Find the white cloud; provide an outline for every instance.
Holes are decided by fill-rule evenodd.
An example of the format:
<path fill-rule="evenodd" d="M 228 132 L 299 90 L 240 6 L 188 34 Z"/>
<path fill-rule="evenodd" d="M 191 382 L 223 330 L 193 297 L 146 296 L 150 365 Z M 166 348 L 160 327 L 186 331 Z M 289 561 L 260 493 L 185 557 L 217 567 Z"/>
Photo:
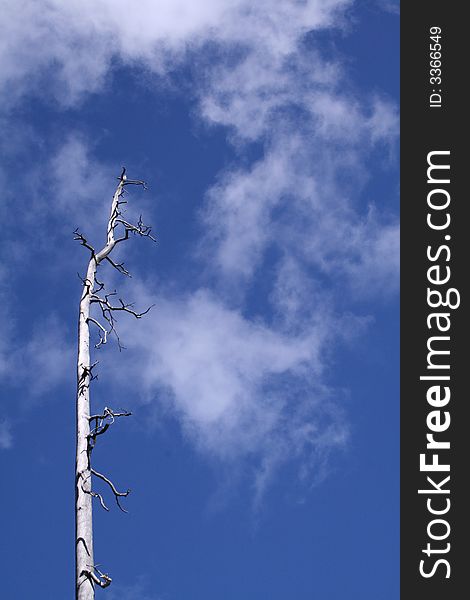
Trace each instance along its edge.
<path fill-rule="evenodd" d="M 0 449 L 8 449 L 12 447 L 13 443 L 13 438 L 11 432 L 11 427 L 9 422 L 5 420 L 0 421 Z"/>
<path fill-rule="evenodd" d="M 379 151 L 388 156 L 398 136 L 398 119 L 396 107 L 388 100 L 375 95 L 365 99 L 353 93 L 340 64 L 324 59 L 315 47 L 314 36 L 308 50 L 302 43 L 300 29 L 292 28 L 293 37 L 283 53 L 270 39 L 276 35 L 270 22 L 260 27 L 262 31 L 237 59 L 231 58 L 208 70 L 199 98 L 202 117 L 211 123 L 228 127 L 233 141 L 243 151 L 244 144 L 256 141 L 263 147 L 262 157 L 247 167 L 234 167 L 220 175 L 215 185 L 209 190 L 202 218 L 208 232 L 202 246 L 219 277 L 233 294 L 234 288 L 246 290 L 258 275 L 268 251 L 274 249 L 281 255 L 297 261 L 331 277 L 332 285 L 338 285 L 336 279 L 367 296 L 384 290 L 379 281 L 390 280 L 390 289 L 396 292 L 398 277 L 398 232 L 397 219 L 380 217 L 381 205 L 368 211 L 361 207 L 361 194 L 369 177 L 367 164 Z M 313 272 L 304 270 L 304 276 L 314 276 Z"/>
<path fill-rule="evenodd" d="M 344 0 L 310 0 L 306 2 L 290 1 L 278 4 L 267 0 L 254 4 L 248 0 L 206 0 L 196 3 L 190 0 L 162 0 L 156 3 L 151 0 L 142 0 L 137 7 L 128 0 L 71 0 L 65 3 L 60 0 L 40 1 L 20 0 L 3 3 L 3 34 L 0 44 L 0 90 L 8 90 L 8 100 L 23 92 L 37 91 L 46 77 L 53 94 L 63 102 L 74 102 L 84 93 L 98 90 L 104 83 L 113 60 L 117 59 L 128 64 L 142 64 L 156 72 L 164 72 L 168 63 L 172 65 L 183 57 L 187 51 L 201 46 L 209 40 L 224 44 L 252 44 L 252 40 L 260 40 L 274 52 L 283 54 L 289 52 L 298 37 L 310 29 L 330 25 L 339 10 L 350 3 Z"/>
<path fill-rule="evenodd" d="M 362 190 L 364 173 L 359 151 L 347 146 L 337 154 L 326 142 L 320 151 L 305 142 L 304 137 L 294 131 L 291 137 L 280 135 L 266 151 L 265 156 L 249 168 L 225 173 L 209 192 L 203 218 L 207 234 L 203 242 L 201 251 L 232 294 L 234 289 L 247 290 L 260 273 L 267 252 L 274 247 L 281 256 L 297 261 L 304 277 L 329 276 L 323 283 L 332 286 L 345 285 L 365 296 L 386 292 L 385 285 L 389 285 L 389 292 L 396 292 L 398 284 L 398 247 L 399 231 L 396 217 L 382 217 L 379 208 L 373 206 L 364 212 L 357 204 L 359 195 L 354 186 Z"/>
<path fill-rule="evenodd" d="M 1 332 L 0 339 L 0 377 L 3 377 L 8 371 L 10 346 L 10 342 L 12 335 L 14 326 L 13 313 L 10 301 L 10 295 L 8 287 L 9 280 L 8 275 L 8 270 L 5 265 L 0 265 L 0 302 L 2 306 L 2 310 L 0 314 L 0 328 Z"/>
<path fill-rule="evenodd" d="M 295 140 L 286 140 L 286 146 L 281 145 L 278 150 L 267 154 L 265 158 L 246 170 L 230 171 L 224 174 L 218 183 L 210 189 L 203 215 L 206 230 L 205 243 L 209 245 L 212 257 L 211 266 L 227 277 L 250 278 L 259 263 L 262 253 L 268 243 L 273 239 L 274 233 L 271 228 L 272 218 L 271 214 L 274 208 L 282 203 L 284 197 L 292 193 L 292 179 L 295 178 L 290 159 L 298 145 Z M 297 181 L 296 185 L 300 187 L 308 182 Z"/>
<path fill-rule="evenodd" d="M 399 14 L 400 12 L 400 1 L 398 0 L 376 0 L 377 3 L 381 9 L 388 11 L 395 14 Z"/>
<path fill-rule="evenodd" d="M 248 319 L 238 310 L 228 308 L 210 292 L 202 289 L 183 298 L 152 297 L 143 290 L 136 290 L 133 283 L 132 288 L 142 305 L 155 301 L 157 306 L 146 316 L 146 323 L 120 321 L 120 332 L 127 348 L 124 370 L 109 361 L 103 377 L 110 380 L 113 376 L 120 390 L 129 386 L 149 402 L 155 401 L 168 407 L 179 419 L 188 438 L 204 456 L 215 462 L 230 463 L 249 460 L 258 481 L 259 493 L 271 476 L 282 464 L 294 460 L 305 469 L 314 469 L 319 457 L 344 444 L 347 438 L 347 426 L 322 379 L 331 348 L 342 335 L 343 326 L 326 311 L 315 320 L 303 321 L 303 331 L 293 331 L 278 324 Z"/>
<path fill-rule="evenodd" d="M 39 210 L 49 218 L 53 218 L 60 227 L 71 233 L 78 225 L 90 242 L 97 245 L 103 242 L 108 219 L 111 199 L 114 191 L 118 166 L 113 169 L 99 161 L 94 159 L 90 141 L 74 131 L 68 135 L 52 157 L 48 166 L 50 196 L 37 198 L 36 214 Z"/>
<path fill-rule="evenodd" d="M 30 405 L 39 400 L 43 401 L 51 391 L 55 390 L 60 384 L 73 381 L 74 367 L 75 340 L 71 339 L 69 333 L 69 328 L 53 314 L 46 317 L 38 317 L 28 338 L 19 345 L 16 336 L 12 337 L 3 375 L 7 383 L 16 387 L 21 387 L 21 394 L 18 399 L 21 405 Z"/>

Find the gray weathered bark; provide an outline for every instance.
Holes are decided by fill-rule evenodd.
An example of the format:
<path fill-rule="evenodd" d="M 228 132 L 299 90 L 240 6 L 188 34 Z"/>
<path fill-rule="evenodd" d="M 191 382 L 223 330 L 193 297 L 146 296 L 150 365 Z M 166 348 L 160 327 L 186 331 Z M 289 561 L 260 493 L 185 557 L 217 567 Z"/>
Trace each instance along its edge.
<path fill-rule="evenodd" d="M 92 490 L 92 476 L 96 476 L 108 484 L 120 508 L 119 497 L 127 496 L 129 492 L 118 492 L 112 481 L 92 468 L 91 455 L 97 436 L 105 432 L 114 421 L 115 417 L 130 416 L 129 412 L 116 413 L 106 406 L 102 414 L 90 415 L 90 384 L 93 378 L 93 366 L 90 355 L 90 323 L 94 324 L 100 332 L 100 340 L 96 347 L 106 343 L 109 334 L 115 333 L 120 347 L 120 342 L 114 327 L 114 311 L 126 311 L 138 319 L 148 311 L 139 314 L 133 310 L 131 304 L 126 304 L 120 299 L 120 306 L 113 306 L 109 298 L 115 294 L 98 295 L 104 288 L 104 284 L 98 281 L 96 277 L 98 267 L 103 261 L 107 261 L 122 274 L 129 275 L 123 264 L 116 264 L 109 256 L 117 244 L 128 239 L 130 233 L 154 239 L 150 234 L 150 228 L 144 225 L 141 218 L 136 226 L 122 219 L 121 205 L 126 204 L 122 198 L 125 186 L 132 184 L 145 186 L 143 181 L 127 180 L 124 168 L 113 197 L 107 231 L 107 242 L 100 251 L 96 252 L 81 233 L 75 231 L 76 239 L 91 252 L 83 288 L 79 308 L 76 411 L 76 474 L 75 478 L 76 504 L 76 600 L 94 600 L 95 585 L 108 588 L 112 579 L 96 567 L 94 561 L 93 540 L 92 503 L 94 497 L 98 498 L 102 507 L 108 510 L 101 495 Z M 91 316 L 90 310 L 93 303 L 98 304 L 106 324 L 101 323 Z M 117 228 L 123 229 L 124 234 L 118 239 L 115 235 Z"/>

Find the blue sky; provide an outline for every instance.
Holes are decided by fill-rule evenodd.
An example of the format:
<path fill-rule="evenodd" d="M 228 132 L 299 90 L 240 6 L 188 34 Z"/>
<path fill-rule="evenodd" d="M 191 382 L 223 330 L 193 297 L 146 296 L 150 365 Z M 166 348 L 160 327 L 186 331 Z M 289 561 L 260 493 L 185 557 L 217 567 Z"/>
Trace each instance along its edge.
<path fill-rule="evenodd" d="M 143 216 L 154 227 L 159 243 L 133 238 L 120 250 L 133 277 L 130 281 L 103 267 L 100 278 L 139 308 L 156 305 L 142 321 L 119 319 L 119 333 L 127 349 L 120 353 L 112 343 L 95 352 L 100 376 L 92 388 L 92 405 L 133 410 L 134 417 L 117 422 L 94 449 L 95 466 L 132 494 L 124 500 L 129 514 L 95 508 L 95 558 L 113 578 L 112 587 L 96 595 L 114 600 L 343 600 L 394 599 L 398 597 L 398 12 L 395 2 L 331 0 L 281 1 L 142 1 L 138 9 L 126 0 L 5 2 L 0 52 L 2 224 L 0 278 L 0 375 L 1 381 L 0 454 L 5 492 L 1 495 L 5 597 L 53 600 L 73 593 L 74 415 L 76 323 L 80 284 L 88 256 L 71 235 L 77 226 L 97 245 L 103 241 L 110 201 L 122 164 L 130 176 L 148 181 L 148 191 L 130 189 L 128 217 Z"/>

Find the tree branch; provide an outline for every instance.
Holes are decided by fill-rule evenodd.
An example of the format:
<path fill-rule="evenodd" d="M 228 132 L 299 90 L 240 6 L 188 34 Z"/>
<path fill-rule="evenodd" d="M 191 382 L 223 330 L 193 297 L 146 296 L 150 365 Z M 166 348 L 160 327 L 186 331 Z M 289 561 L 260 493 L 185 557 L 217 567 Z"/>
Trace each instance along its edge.
<path fill-rule="evenodd" d="M 131 277 L 132 277 L 128 270 L 125 268 L 123 263 L 116 263 L 108 256 L 106 256 L 105 259 L 120 273 L 126 276 Z M 116 243 L 115 241 L 114 244 Z"/>
<path fill-rule="evenodd" d="M 142 180 L 126 180 L 123 185 L 125 186 L 128 185 L 139 185 L 143 187 L 143 189 L 148 190 L 146 182 Z"/>
<path fill-rule="evenodd" d="M 116 306 L 110 303 L 109 298 L 117 294 L 115 292 L 107 294 L 103 298 L 97 294 L 93 294 L 91 297 L 90 302 L 99 304 L 102 313 L 102 317 L 108 322 L 109 326 L 108 335 L 113 333 L 116 337 L 120 351 L 125 348 L 121 343 L 120 339 L 115 327 L 116 319 L 113 313 L 118 312 L 125 312 L 132 315 L 137 319 L 139 319 L 149 312 L 154 305 L 149 306 L 145 311 L 138 312 L 133 309 L 134 303 L 126 303 L 121 299 L 119 299 L 120 306 Z M 98 348 L 103 342 L 97 345 Z"/>
<path fill-rule="evenodd" d="M 119 499 L 121 497 L 127 497 L 131 490 L 129 489 L 125 492 L 119 492 L 116 488 L 112 481 L 102 474 L 98 472 L 92 468 L 90 472 L 108 484 L 112 491 L 115 497 L 118 506 L 123 512 L 127 513 L 128 511 L 123 508 L 120 504 Z"/>
<path fill-rule="evenodd" d="M 79 241 L 80 241 L 81 245 L 82 245 L 91 251 L 92 256 L 95 257 L 95 249 L 91 246 L 83 235 L 79 232 L 78 228 L 76 229 L 75 229 L 73 233 L 75 237 L 74 236 L 74 240 Z"/>
<path fill-rule="evenodd" d="M 92 450 L 96 441 L 96 437 L 105 433 L 108 429 L 114 422 L 115 418 L 131 416 L 133 414 L 128 411 L 118 412 L 114 412 L 111 408 L 105 407 L 102 415 L 93 415 L 89 417 L 89 421 L 95 421 L 95 427 L 90 432 L 88 436 L 91 446 Z"/>
<path fill-rule="evenodd" d="M 119 300 L 120 306 L 114 306 L 109 302 L 108 297 L 116 295 L 116 291 L 115 293 L 105 295 L 105 298 L 101 298 L 101 297 L 95 294 L 91 298 L 91 303 L 100 303 L 102 311 L 106 312 L 119 311 L 123 311 L 128 313 L 139 319 L 150 311 L 155 305 L 154 303 L 144 311 L 139 313 L 133 310 L 134 303 L 125 303 L 120 297 Z M 103 316 L 107 318 L 104 314 Z"/>
<path fill-rule="evenodd" d="M 100 340 L 96 345 L 95 343 L 95 348 L 97 349 L 102 345 L 106 344 L 107 342 L 107 336 L 109 332 L 106 330 L 104 326 L 95 319 L 92 317 L 88 317 L 87 322 L 91 322 L 95 324 L 103 333 L 103 337 L 100 333 Z"/>
<path fill-rule="evenodd" d="M 84 575 L 90 579 L 96 584 L 102 588 L 106 588 L 111 584 L 112 580 L 109 575 L 101 572 L 97 567 L 98 566 L 90 565 L 93 570 L 83 570 L 81 575 Z M 98 573 L 99 577 L 93 572 L 95 571 Z"/>
<path fill-rule="evenodd" d="M 132 185 L 138 185 L 146 189 L 148 188 L 143 180 L 131 180 L 127 179 L 125 166 L 119 178 L 119 182 L 113 197 L 110 215 L 108 222 L 107 233 L 107 240 L 105 246 L 98 252 L 90 245 L 85 237 L 77 228 L 74 232 L 75 239 L 92 252 L 92 257 L 96 262 L 96 267 L 105 259 L 117 270 L 122 274 L 130 277 L 130 274 L 122 263 L 115 263 L 109 256 L 117 243 L 128 239 L 130 231 L 151 239 L 157 241 L 151 234 L 151 227 L 144 225 L 141 216 L 136 226 L 122 219 L 122 213 L 121 206 L 128 202 L 120 199 L 125 191 L 125 186 Z M 115 239 L 115 230 L 121 224 L 125 229 L 125 234 L 123 238 Z"/>
<path fill-rule="evenodd" d="M 87 490 L 83 487 L 82 483 L 82 488 L 83 492 L 88 494 L 95 498 L 98 498 L 103 509 L 109 512 L 109 508 L 105 505 L 102 495 L 98 493 L 91 490 Z"/>
<path fill-rule="evenodd" d="M 108 334 L 113 333 L 116 337 L 118 345 L 120 351 L 125 348 L 122 344 L 118 333 L 115 327 L 116 319 L 113 314 L 114 308 L 108 300 L 110 296 L 116 295 L 116 291 L 112 293 L 106 294 L 104 299 L 97 295 L 93 295 L 90 301 L 92 303 L 99 303 L 103 318 L 107 321 L 109 325 L 109 329 Z"/>
<path fill-rule="evenodd" d="M 112 422 L 114 422 L 114 418 L 125 416 L 125 417 L 130 416 L 133 414 L 129 411 L 125 411 L 117 413 L 108 407 L 104 407 L 103 414 L 91 415 L 89 418 L 90 421 L 95 419 L 99 419 L 103 420 L 109 417 L 113 418 L 112 419 Z"/>
<path fill-rule="evenodd" d="M 120 239 L 116 240 L 116 243 L 128 239 L 129 232 L 140 235 L 140 236 L 149 238 L 154 242 L 158 241 L 151 235 L 151 227 L 144 224 L 141 215 L 137 225 L 132 224 L 120 218 L 116 218 L 116 223 L 122 224 L 125 228 L 125 237 Z"/>
<path fill-rule="evenodd" d="M 132 303 L 125 304 L 122 299 L 119 299 L 121 306 L 117 307 L 110 307 L 110 310 L 115 311 L 123 311 L 128 313 L 132 315 L 136 318 L 139 319 L 146 314 L 156 305 L 154 304 L 150 306 L 144 311 L 140 313 L 138 313 L 131 308 L 135 305 Z"/>

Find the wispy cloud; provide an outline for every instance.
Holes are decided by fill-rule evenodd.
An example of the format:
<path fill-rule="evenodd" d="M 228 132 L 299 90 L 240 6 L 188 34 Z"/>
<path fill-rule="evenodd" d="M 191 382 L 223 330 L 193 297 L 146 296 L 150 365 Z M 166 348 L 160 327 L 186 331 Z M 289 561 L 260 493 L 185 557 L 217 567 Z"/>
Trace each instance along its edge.
<path fill-rule="evenodd" d="M 143 64 L 154 72 L 164 73 L 168 67 L 184 59 L 187 52 L 202 46 L 209 40 L 224 44 L 250 44 L 252 39 L 260 39 L 275 52 L 285 53 L 302 33 L 315 28 L 330 25 L 340 9 L 350 3 L 344 0 L 310 0 L 306 2 L 289 2 L 277 5 L 265 0 L 254 5 L 248 0 L 234 0 L 230 2 L 207 0 L 196 3 L 187 0 L 141 1 L 138 10 L 127 0 L 72 0 L 66 3 L 56 0 L 38 3 L 33 0 L 23 0 L 18 4 L 7 3 L 3 12 L 4 32 L 2 39 L 0 69 L 0 89 L 8 91 L 7 101 L 22 94 L 36 93 L 47 78 L 50 93 L 62 102 L 69 103 L 77 101 L 83 94 L 99 90 L 105 83 L 113 61 L 117 59 L 128 64 Z"/>
<path fill-rule="evenodd" d="M 282 320 L 273 323 L 247 318 L 238 310 L 229 308 L 210 291 L 202 289 L 183 297 L 154 296 L 143 288 L 136 290 L 134 281 L 132 288 L 142 304 L 156 302 L 156 306 L 147 317 L 145 324 L 121 321 L 121 333 L 126 345 L 125 368 L 121 369 L 110 359 L 106 363 L 105 379 L 114 380 L 119 389 L 139 389 L 142 401 L 163 405 L 180 420 L 185 434 L 203 456 L 215 464 L 233 464 L 243 460 L 256 479 L 258 495 L 283 464 L 297 462 L 298 473 L 312 472 L 332 449 L 343 446 L 348 438 L 348 425 L 324 378 L 332 348 L 345 335 L 352 335 L 362 323 L 346 326 L 342 320 L 337 322 L 326 306 L 302 321 L 302 330 L 295 331 Z"/>
<path fill-rule="evenodd" d="M 74 367 L 75 342 L 70 338 L 68 326 L 62 322 L 55 314 L 43 315 L 39 314 L 29 334 L 19 343 L 13 343 L 17 336 L 11 335 L 9 342 L 8 353 L 4 355 L 3 379 L 9 386 L 21 388 L 21 394 L 17 394 L 19 404 L 26 406 L 34 404 L 41 400 L 60 385 L 73 381 Z"/>
<path fill-rule="evenodd" d="M 336 154 L 331 144 L 320 142 L 315 146 L 294 131 L 289 135 L 279 135 L 267 149 L 263 158 L 248 168 L 232 170 L 223 174 L 218 183 L 208 192 L 208 200 L 202 215 L 207 232 L 200 251 L 211 259 L 211 268 L 230 289 L 247 290 L 260 273 L 267 253 L 275 249 L 281 255 L 299 263 L 306 277 L 322 276 L 323 283 L 330 287 L 347 286 L 367 297 L 383 291 L 386 283 L 390 292 L 395 292 L 398 284 L 398 222 L 396 217 L 383 215 L 377 205 L 371 204 L 363 208 L 358 203 L 364 177 L 362 159 L 366 155 L 347 147 Z"/>
<path fill-rule="evenodd" d="M 13 439 L 11 431 L 11 426 L 9 421 L 4 420 L 0 422 L 0 449 L 8 449 L 12 447 L 13 443 Z"/>
<path fill-rule="evenodd" d="M 9 359 L 9 344 L 14 328 L 14 323 L 11 304 L 9 300 L 10 292 L 8 287 L 9 279 L 8 275 L 9 273 L 5 265 L 0 265 L 0 302 L 2 306 L 2 311 L 0 315 L 0 329 L 2 333 L 0 337 L 0 377 L 4 377 L 8 371 Z"/>

